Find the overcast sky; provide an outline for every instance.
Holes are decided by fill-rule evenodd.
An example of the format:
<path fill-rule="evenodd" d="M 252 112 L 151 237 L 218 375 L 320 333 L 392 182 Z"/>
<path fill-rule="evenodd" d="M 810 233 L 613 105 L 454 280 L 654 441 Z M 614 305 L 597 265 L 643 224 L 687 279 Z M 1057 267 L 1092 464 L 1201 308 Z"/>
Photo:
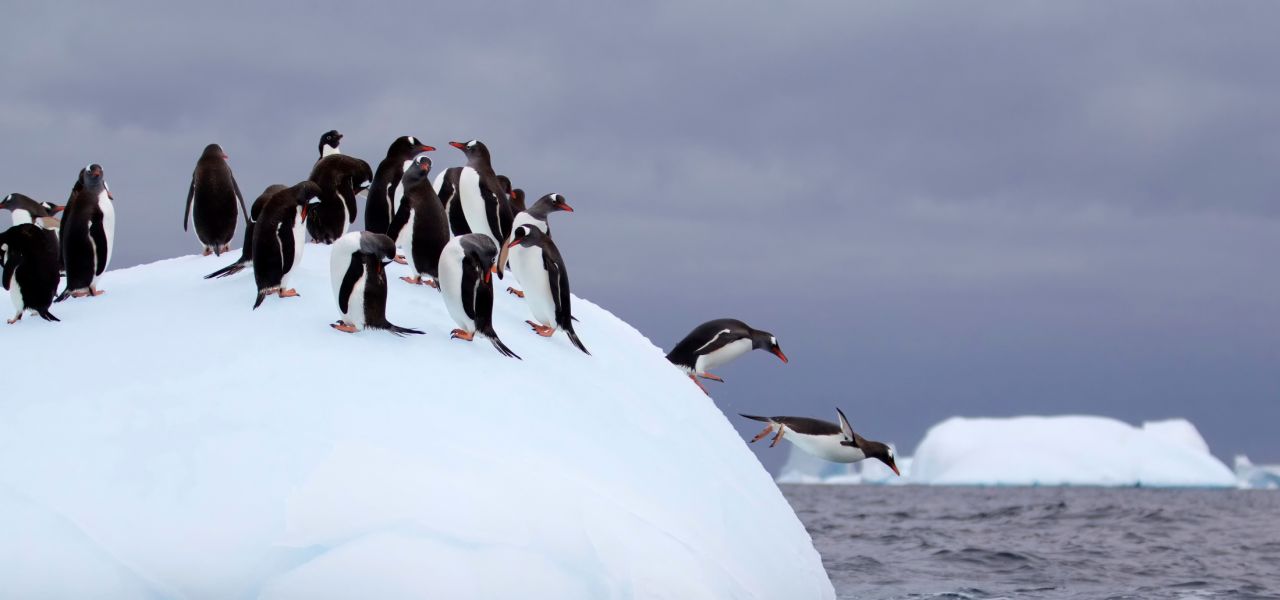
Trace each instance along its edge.
<path fill-rule="evenodd" d="M 191 170 L 204 144 L 222 143 L 249 201 L 267 185 L 305 179 L 323 130 L 341 130 L 344 151 L 376 165 L 395 136 L 411 134 L 442 148 L 434 159 L 440 168 L 462 162 L 447 140 L 478 138 L 490 145 L 496 167 L 535 197 L 562 192 L 578 212 L 553 216 L 576 292 L 616 312 L 665 349 L 703 320 L 732 315 L 776 334 L 792 363 L 756 352 L 721 370 L 728 383 L 710 384 L 723 411 L 832 417 L 841 405 L 862 434 L 912 450 L 930 425 L 950 415 L 1106 414 L 1132 422 L 1169 417 L 1191 418 L 1222 459 L 1243 451 L 1259 461 L 1280 462 L 1280 72 L 1280 4 L 1257 2 L 790 3 L 745 9 L 737 3 L 614 3 L 585 7 L 559 2 L 493 4 L 410 2 L 371 8 L 353 3 L 270 5 L 97 3 L 80 7 L 5 4 L 0 37 L 0 188 L 61 203 L 83 164 L 101 162 L 117 200 L 119 244 L 113 268 L 194 252 L 199 244 L 179 226 Z M 775 468 L 786 452 L 776 448 L 761 458 Z M 745 434 L 759 429 L 733 417 Z"/>

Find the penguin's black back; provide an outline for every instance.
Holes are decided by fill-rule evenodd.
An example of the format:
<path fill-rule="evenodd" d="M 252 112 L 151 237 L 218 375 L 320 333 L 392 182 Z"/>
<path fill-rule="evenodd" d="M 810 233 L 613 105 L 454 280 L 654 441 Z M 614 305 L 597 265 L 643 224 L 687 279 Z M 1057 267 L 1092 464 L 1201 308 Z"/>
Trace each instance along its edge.
<path fill-rule="evenodd" d="M 217 249 L 230 243 L 234 235 L 238 214 L 239 191 L 231 169 L 224 157 L 219 147 L 215 153 L 207 150 L 197 162 L 192 179 L 189 211 L 191 211 L 197 236 L 204 245 Z"/>
<path fill-rule="evenodd" d="M 372 179 L 372 170 L 365 161 L 343 154 L 333 154 L 317 160 L 308 179 L 321 186 L 320 203 L 308 211 L 306 226 L 308 233 L 314 241 L 330 245 L 341 236 L 346 225 L 354 222 L 358 213 L 356 205 L 356 186 Z M 346 208 L 344 224 L 344 203 Z"/>
<path fill-rule="evenodd" d="M 740 320 L 729 318 L 710 320 L 698 326 L 682 339 L 667 356 L 669 361 L 678 365 L 693 368 L 699 355 L 708 353 L 724 344 L 708 345 L 721 331 L 728 329 L 730 333 L 722 337 L 722 342 L 727 343 L 750 335 L 751 328 Z"/>
<path fill-rule="evenodd" d="M 407 224 L 410 210 L 414 212 L 412 247 L 407 250 L 412 254 L 414 266 L 422 273 L 437 277 L 439 272 L 438 265 L 441 252 L 451 238 L 448 219 L 443 205 L 437 196 L 429 177 L 425 177 L 411 184 L 405 183 L 404 197 L 400 207 L 393 221 L 389 232 L 392 239 L 396 239 Z"/>
<path fill-rule="evenodd" d="M 72 192 L 59 227 L 60 253 L 67 278 L 66 290 L 76 290 L 88 288 L 92 283 L 97 267 L 97 257 L 94 250 L 105 254 L 107 248 L 97 248 L 91 238 L 92 223 L 102 223 L 103 215 L 96 195 L 85 190 L 83 185 L 78 185 Z"/>
<path fill-rule="evenodd" d="M 0 234 L 0 244 L 9 247 L 3 257 L 3 265 L 0 277 L 4 287 L 12 292 L 14 279 L 20 285 L 23 305 L 27 308 L 35 310 L 48 320 L 58 320 L 47 312 L 53 302 L 60 281 L 58 244 L 47 232 L 32 224 L 23 224 L 12 227 Z"/>
<path fill-rule="evenodd" d="M 293 227 L 299 208 L 294 191 L 290 187 L 273 194 L 263 205 L 261 213 L 254 227 L 252 258 L 256 283 L 259 291 L 280 285 L 284 274 L 292 267 L 293 253 L 301 250 L 293 247 Z"/>

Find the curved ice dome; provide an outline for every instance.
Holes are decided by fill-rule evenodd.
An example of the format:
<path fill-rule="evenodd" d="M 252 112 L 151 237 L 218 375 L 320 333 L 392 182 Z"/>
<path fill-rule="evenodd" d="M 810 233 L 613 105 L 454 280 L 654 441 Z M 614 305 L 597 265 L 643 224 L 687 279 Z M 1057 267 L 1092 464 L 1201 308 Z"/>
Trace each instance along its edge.
<path fill-rule="evenodd" d="M 105 274 L 103 296 L 55 305 L 61 324 L 30 318 L 0 331 L 7 357 L 0 415 L 0 578 L 6 589 L 109 598 L 441 598 L 833 598 L 833 590 L 807 533 L 769 476 L 719 410 L 640 333 L 591 302 L 573 299 L 579 334 L 594 356 L 579 353 L 560 333 L 548 340 L 528 332 L 522 300 L 498 294 L 495 328 L 524 361 L 501 357 L 488 343 L 449 340 L 453 327 L 437 291 L 397 281 L 407 267 L 390 265 L 388 319 L 428 334 L 400 339 L 384 332 L 338 333 L 327 326 L 339 317 L 329 282 L 328 247 L 307 244 L 295 299 L 270 298 L 255 312 L 252 273 L 210 282 L 200 278 L 235 258 L 185 257 Z M 49 559 L 56 571 L 33 569 L 23 555 Z"/>
<path fill-rule="evenodd" d="M 910 483 L 946 485 L 1078 485 L 1176 487 L 1232 487 L 1237 482 L 1231 470 L 1208 451 L 1208 445 L 1192 424 L 1180 419 L 1145 423 L 1139 428 L 1111 418 L 1095 416 L 1024 416 L 1009 418 L 950 418 L 930 428 L 914 454 Z"/>

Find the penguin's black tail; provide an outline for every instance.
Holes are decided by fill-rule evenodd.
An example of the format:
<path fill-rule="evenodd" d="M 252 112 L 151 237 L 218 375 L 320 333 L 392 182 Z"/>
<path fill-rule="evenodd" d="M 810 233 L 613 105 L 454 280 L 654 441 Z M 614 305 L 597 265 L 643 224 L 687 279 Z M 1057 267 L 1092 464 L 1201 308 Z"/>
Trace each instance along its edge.
<path fill-rule="evenodd" d="M 36 309 L 38 314 L 47 321 L 54 322 L 60 322 L 60 319 L 55 316 L 46 309 Z"/>
<path fill-rule="evenodd" d="M 204 276 L 204 279 L 221 278 L 227 277 L 236 274 L 243 270 L 248 266 L 249 262 L 245 261 L 237 261 L 237 262 Z"/>
<path fill-rule="evenodd" d="M 59 303 L 67 299 L 71 296 L 71 289 L 68 285 L 54 300 L 55 303 Z"/>
<path fill-rule="evenodd" d="M 743 417 L 762 422 L 771 423 L 773 422 L 772 418 L 738 413 Z"/>
<path fill-rule="evenodd" d="M 253 306 L 253 309 L 256 310 L 263 302 L 268 293 L 262 290 L 259 290 L 256 300 Z"/>
<path fill-rule="evenodd" d="M 482 332 L 491 342 L 498 351 L 505 356 L 523 360 L 520 356 L 515 353 L 501 341 L 494 331 L 490 330 L 486 332 Z"/>
<path fill-rule="evenodd" d="M 586 354 L 591 356 L 591 354 L 585 347 L 571 326 L 567 326 L 563 328 L 573 345 Z"/>
<path fill-rule="evenodd" d="M 367 324 L 366 328 L 386 330 L 399 337 L 402 337 L 406 335 L 420 335 L 425 333 L 419 330 L 397 326 L 388 322 L 384 322 L 379 324 Z"/>

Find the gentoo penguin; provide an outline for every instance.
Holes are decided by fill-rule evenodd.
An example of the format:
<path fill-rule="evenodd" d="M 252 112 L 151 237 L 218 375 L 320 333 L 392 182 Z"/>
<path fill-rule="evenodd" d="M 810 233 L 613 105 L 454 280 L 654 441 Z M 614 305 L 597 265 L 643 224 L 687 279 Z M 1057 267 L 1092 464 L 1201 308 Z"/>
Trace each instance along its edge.
<path fill-rule="evenodd" d="M 780 416 L 766 417 L 740 414 L 746 418 L 767 423 L 766 428 L 752 439 L 753 443 L 771 434 L 776 426 L 777 432 L 769 447 L 773 447 L 783 437 L 805 452 L 825 460 L 840 463 L 851 463 L 875 457 L 900 476 L 900 472 L 896 466 L 893 449 L 884 443 L 865 439 L 852 430 L 843 412 L 837 408 L 839 424 L 813 418 Z"/>
<path fill-rule="evenodd" d="M 422 143 L 414 136 L 403 136 L 396 139 L 389 147 L 386 156 L 379 164 L 373 176 L 372 185 L 369 190 L 364 213 L 365 221 L 365 230 L 380 233 L 387 233 L 392 219 L 398 209 L 393 203 L 400 188 L 402 178 L 415 156 L 421 153 L 435 151 L 434 147 Z"/>
<path fill-rule="evenodd" d="M 315 164 L 309 178 L 320 187 L 320 203 L 308 212 L 306 228 L 313 241 L 329 245 L 346 232 L 350 224 L 354 223 L 357 213 L 356 195 L 370 188 L 373 173 L 367 162 L 347 155 L 332 154 L 322 158 Z"/>
<path fill-rule="evenodd" d="M 61 257 L 67 276 L 66 287 L 56 300 L 61 301 L 69 297 L 97 296 L 105 292 L 97 288 L 97 280 L 107 268 L 114 249 L 115 217 L 112 197 L 106 186 L 102 166 L 92 163 L 82 171 L 80 184 L 69 201 L 60 226 Z"/>
<path fill-rule="evenodd" d="M 510 193 L 512 212 L 517 215 L 526 210 L 525 197 L 525 191 L 520 188 L 511 189 L 511 195 Z"/>
<path fill-rule="evenodd" d="M 227 161 L 228 157 L 218 144 L 208 144 L 196 164 L 189 189 L 184 217 L 184 232 L 188 229 L 194 211 L 194 225 L 197 237 L 203 245 L 203 255 L 215 254 L 219 256 L 230 249 L 229 243 L 234 235 L 238 213 L 237 207 L 246 214 L 246 223 L 250 220 L 240 190 Z"/>
<path fill-rule="evenodd" d="M 693 381 L 705 392 L 697 377 L 723 382 L 722 378 L 707 371 L 725 364 L 754 349 L 765 349 L 779 357 L 785 363 L 789 361 L 778 345 L 775 335 L 754 329 L 739 320 L 726 318 L 709 321 L 697 327 L 678 343 L 667 356 L 668 360 L 686 372 Z"/>
<path fill-rule="evenodd" d="M 424 155 L 414 160 L 402 176 L 402 182 L 397 188 L 396 203 L 398 207 L 389 228 L 389 234 L 397 245 L 405 249 L 412 275 L 400 278 L 408 283 L 429 285 L 438 289 L 438 283 L 433 279 L 439 276 L 438 266 L 441 256 L 441 252 L 450 239 L 448 221 L 443 207 L 436 195 L 430 178 L 431 160 Z M 423 281 L 424 275 L 430 279 Z"/>
<path fill-rule="evenodd" d="M 56 232 L 61 224 L 55 216 L 66 207 L 46 202 L 39 202 L 25 195 L 18 193 L 12 193 L 0 200 L 0 210 L 10 210 L 12 217 L 12 225 L 29 224 L 34 224 L 42 229 Z"/>
<path fill-rule="evenodd" d="M 399 336 L 407 334 L 422 334 L 422 331 L 396 326 L 387 321 L 385 314 L 387 291 L 385 265 L 395 256 L 396 248 L 391 238 L 383 234 L 370 232 L 351 232 L 342 237 L 333 245 L 331 257 L 331 280 L 335 296 L 343 318 L 330 326 L 340 331 L 354 333 L 365 328 L 387 330 Z"/>
<path fill-rule="evenodd" d="M 60 321 L 48 311 L 55 296 L 60 278 L 57 241 L 36 225 L 25 223 L 13 226 L 0 234 L 0 284 L 8 291 L 17 313 L 6 322 L 12 325 L 22 318 L 25 310 L 37 314 L 48 321 Z"/>
<path fill-rule="evenodd" d="M 509 237 L 513 218 L 507 189 L 503 187 L 491 164 L 490 154 L 486 146 L 478 140 L 464 142 L 451 141 L 450 145 L 464 152 L 467 157 L 467 166 L 448 169 L 437 178 L 436 187 L 438 195 L 447 208 L 451 228 L 454 234 L 479 233 L 490 237 L 497 247 Z"/>
<path fill-rule="evenodd" d="M 340 154 L 339 145 L 343 135 L 336 130 L 331 130 L 326 132 L 321 136 L 318 147 L 320 158 L 334 154 Z"/>
<path fill-rule="evenodd" d="M 301 261 L 304 248 L 304 224 L 308 211 L 318 203 L 319 186 L 311 181 L 304 181 L 278 192 L 267 199 L 254 229 L 252 260 L 258 292 L 254 305 L 254 309 L 261 305 L 266 295 L 277 294 L 282 298 L 298 296 L 297 291 L 288 287 L 290 276 Z"/>
<path fill-rule="evenodd" d="M 488 235 L 471 233 L 455 237 L 446 244 L 440 256 L 438 280 L 448 311 L 459 327 L 451 332 L 451 337 L 471 341 L 477 333 L 487 337 L 498 351 L 506 356 L 520 358 L 499 339 L 492 325 L 493 293 L 491 276 L 498 250 L 496 245 Z"/>
<path fill-rule="evenodd" d="M 524 296 L 535 320 L 525 321 L 542 337 L 551 337 L 558 327 L 565 331 L 573 345 L 585 353 L 590 354 L 578 337 L 573 327 L 569 281 L 566 268 L 560 252 L 552 239 L 535 226 L 526 224 L 516 228 L 508 245 L 513 271 L 525 289 Z"/>
<path fill-rule="evenodd" d="M 530 208 L 517 213 L 513 221 L 513 229 L 523 225 L 530 225 L 536 227 L 545 234 L 550 235 L 548 220 L 548 215 L 552 212 L 560 211 L 573 212 L 573 208 L 564 201 L 564 197 L 560 194 L 552 193 L 542 197 Z M 499 258 L 498 267 L 499 271 L 505 269 L 508 261 L 507 251 L 509 246 L 505 244 Z M 519 297 L 524 298 L 524 292 L 509 285 L 506 291 Z M 516 189 L 512 192 L 519 192 L 520 202 L 523 205 L 523 190 Z"/>
<path fill-rule="evenodd" d="M 205 276 L 204 279 L 221 278 L 236 274 L 252 264 L 253 234 L 256 220 L 260 217 L 264 205 L 269 197 L 282 190 L 287 189 L 287 186 L 280 184 L 274 184 L 267 187 L 261 195 L 254 201 L 249 211 L 249 217 L 246 221 L 240 258 L 234 263 Z"/>

